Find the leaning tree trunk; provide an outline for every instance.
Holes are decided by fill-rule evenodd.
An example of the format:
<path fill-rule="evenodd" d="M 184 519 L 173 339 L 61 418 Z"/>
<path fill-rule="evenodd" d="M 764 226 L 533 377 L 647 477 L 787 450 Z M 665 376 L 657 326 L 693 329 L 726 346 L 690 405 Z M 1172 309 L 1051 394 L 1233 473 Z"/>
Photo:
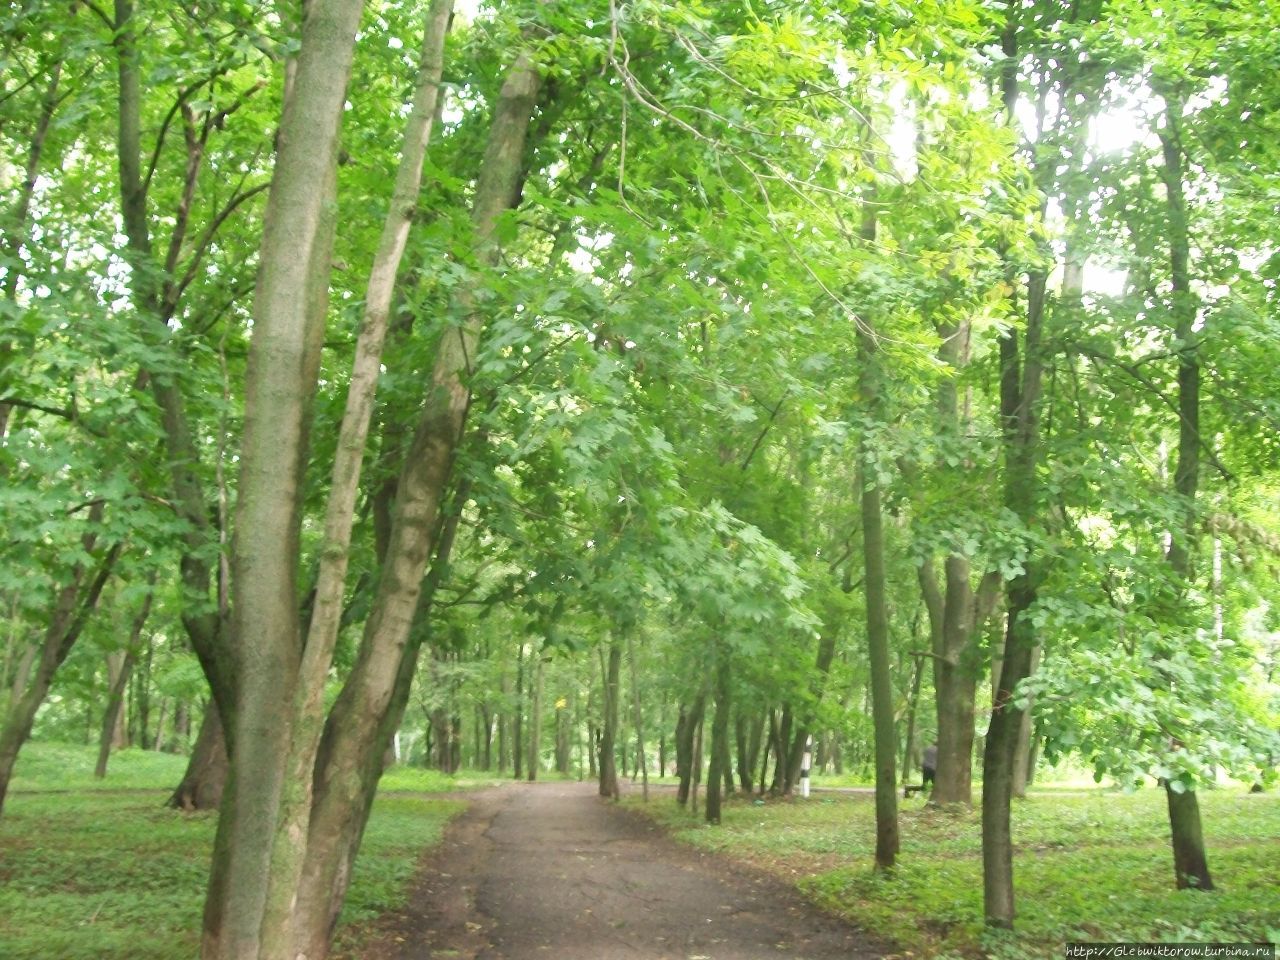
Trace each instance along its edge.
<path fill-rule="evenodd" d="M 324 721 L 324 692 L 342 619 L 348 561 L 355 506 L 397 276 L 417 201 L 426 151 L 437 110 L 444 44 L 453 0 L 435 0 L 428 14 L 419 70 L 392 195 L 366 286 L 365 304 L 332 473 L 315 598 L 293 702 L 285 781 L 271 859 L 273 872 L 264 921 L 264 951 L 271 955 L 286 954 L 293 940 L 293 906 L 307 854 L 307 839 L 313 799 L 312 779 Z M 301 88 L 307 63 L 299 59 L 296 90 Z M 454 760 L 451 751 L 445 769 L 453 770 Z"/>
<path fill-rule="evenodd" d="M 108 679 L 107 700 L 104 709 L 100 728 L 98 753 L 94 773 L 96 779 L 105 779 L 111 753 L 120 745 L 123 715 L 124 693 L 136 659 L 133 650 L 112 651 L 107 657 Z"/>
<path fill-rule="evenodd" d="M 0 815 L 3 808 L 18 755 L 29 736 L 37 713 L 47 694 L 55 674 L 77 641 L 95 608 L 122 549 L 118 543 L 111 546 L 102 557 L 91 579 L 86 580 L 86 571 L 78 566 L 57 597 L 38 655 L 25 689 L 9 705 L 0 728 Z M 97 535 L 91 531 L 81 538 L 85 554 L 92 554 Z M 100 522 L 102 510 L 100 504 L 91 510 L 91 522 Z"/>
<path fill-rule="evenodd" d="M 1182 528 L 1171 532 L 1166 559 L 1174 574 L 1188 586 L 1192 580 L 1191 547 L 1196 528 L 1195 511 L 1199 477 L 1200 435 L 1200 368 L 1195 324 L 1197 305 L 1190 278 L 1188 217 L 1186 208 L 1181 134 L 1182 102 L 1172 91 L 1161 91 L 1166 101 L 1165 126 L 1160 133 L 1169 227 L 1171 275 L 1171 304 L 1178 361 L 1178 389 L 1179 439 L 1174 481 L 1175 491 L 1183 501 L 1185 519 Z M 1213 890 L 1214 886 L 1209 870 L 1196 791 L 1171 780 L 1165 780 L 1177 889 Z"/>
<path fill-rule="evenodd" d="M 282 796 L 288 780 L 296 694 L 303 651 L 297 583 L 301 514 L 309 419 L 322 341 L 333 229 L 333 193 L 340 125 L 362 0 L 312 0 L 304 15 L 295 82 L 285 104 L 277 139 L 276 161 L 265 217 L 253 311 L 254 324 L 248 362 L 233 561 L 233 616 L 236 659 L 235 712 L 229 723 L 233 771 L 224 796 L 204 921 L 204 960 L 255 960 L 265 945 L 278 946 L 275 925 L 265 925 Z"/>
<path fill-rule="evenodd" d="M 479 291 L 467 286 L 456 291 L 458 313 L 465 318 L 460 326 L 447 331 L 438 345 L 430 388 L 397 485 L 394 519 L 379 583 L 354 668 L 328 719 L 317 771 L 306 858 L 292 918 L 293 941 L 289 959 L 318 960 L 326 955 L 336 916 L 350 879 L 350 867 L 367 816 L 371 782 L 374 786 L 381 766 L 367 763 L 371 751 L 380 756 L 382 732 L 406 673 L 411 680 L 414 664 L 406 655 L 406 644 L 422 592 L 423 571 L 436 540 L 437 521 L 471 399 L 466 377 L 478 348 L 483 325 Z M 474 241 L 479 265 L 494 268 L 500 257 L 496 230 L 499 217 L 516 205 L 530 117 L 536 104 L 540 76 L 531 56 L 525 53 L 511 66 L 495 106 L 494 119 L 473 202 Z"/>

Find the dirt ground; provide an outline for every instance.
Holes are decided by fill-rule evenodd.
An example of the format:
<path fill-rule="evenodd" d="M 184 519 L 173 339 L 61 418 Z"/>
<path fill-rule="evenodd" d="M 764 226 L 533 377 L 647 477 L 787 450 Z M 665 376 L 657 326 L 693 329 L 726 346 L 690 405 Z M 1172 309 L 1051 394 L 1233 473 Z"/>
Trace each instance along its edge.
<path fill-rule="evenodd" d="M 473 806 L 450 826 L 442 843 L 425 864 L 408 907 L 385 932 L 378 955 L 401 960 L 771 960 L 868 960 L 886 955 L 887 948 L 851 926 L 822 913 L 778 881 L 675 843 L 645 818 L 599 799 L 593 784 L 557 783 L 511 784 L 469 795 Z"/>

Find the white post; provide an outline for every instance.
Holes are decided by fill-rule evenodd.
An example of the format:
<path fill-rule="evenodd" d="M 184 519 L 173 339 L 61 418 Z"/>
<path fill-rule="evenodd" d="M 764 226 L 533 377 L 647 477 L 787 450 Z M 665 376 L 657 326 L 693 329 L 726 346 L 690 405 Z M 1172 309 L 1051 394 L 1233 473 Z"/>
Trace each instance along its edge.
<path fill-rule="evenodd" d="M 812 737 L 811 735 L 806 738 L 805 749 L 802 762 L 802 768 L 800 774 L 800 794 L 802 798 L 808 798 L 810 794 L 810 775 L 812 744 Z"/>

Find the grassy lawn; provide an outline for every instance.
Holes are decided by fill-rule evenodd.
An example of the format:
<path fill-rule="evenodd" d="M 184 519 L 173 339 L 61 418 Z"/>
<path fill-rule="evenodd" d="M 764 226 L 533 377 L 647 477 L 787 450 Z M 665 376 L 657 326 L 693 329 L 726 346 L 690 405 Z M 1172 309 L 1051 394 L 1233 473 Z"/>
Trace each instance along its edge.
<path fill-rule="evenodd" d="M 0 826 L 0 958 L 20 960 L 193 960 L 198 951 L 201 912 L 216 818 L 211 814 L 185 814 L 167 809 L 162 804 L 185 770 L 185 758 L 133 750 L 116 754 L 105 782 L 93 781 L 94 748 L 34 743 L 25 746 Z M 402 905 L 413 870 L 426 849 L 437 841 L 446 822 L 466 805 L 455 799 L 424 797 L 422 793 L 457 789 L 462 783 L 427 771 L 394 770 L 385 778 L 388 789 L 375 802 L 338 935 L 339 947 L 357 954 L 362 931 L 381 914 Z"/>
<path fill-rule="evenodd" d="M 923 957 L 990 955 L 997 957 L 1060 957 L 1067 940 L 1258 941 L 1280 939 L 1280 796 L 1231 790 L 1203 791 L 1200 796 L 1211 869 L 1220 890 L 1210 894 L 1175 891 L 1163 792 L 1152 788 L 1129 794 L 1099 789 L 1043 789 L 1014 804 L 1014 833 L 1019 852 L 1014 865 L 1019 917 L 1013 936 L 983 933 L 979 812 L 942 812 L 914 800 L 902 804 L 900 866 L 889 876 L 878 876 L 870 869 L 874 848 L 874 810 L 871 796 L 819 794 L 806 801 L 734 802 L 726 808 L 721 827 L 708 828 L 662 797 L 643 808 L 683 841 L 761 866 L 795 883 L 812 899 L 900 946 L 904 955 Z"/>

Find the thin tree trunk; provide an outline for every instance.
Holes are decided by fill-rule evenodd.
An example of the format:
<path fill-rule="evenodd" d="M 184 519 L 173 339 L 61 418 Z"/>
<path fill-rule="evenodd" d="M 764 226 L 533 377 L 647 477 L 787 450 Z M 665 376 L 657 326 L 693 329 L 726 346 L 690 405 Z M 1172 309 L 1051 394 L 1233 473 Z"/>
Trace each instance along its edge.
<path fill-rule="evenodd" d="M 513 778 L 520 781 L 523 777 L 524 751 L 523 728 L 524 700 L 524 680 L 525 668 L 524 645 L 523 640 L 517 647 L 516 673 L 515 686 L 515 699 L 516 705 L 513 720 L 512 752 L 513 756 Z"/>
<path fill-rule="evenodd" d="M 890 666 L 888 619 L 880 486 L 876 478 L 871 445 L 864 440 L 860 454 L 859 475 L 865 580 L 867 638 L 869 654 L 875 750 L 876 869 L 887 869 L 894 866 L 899 848 L 896 763 L 897 752 L 893 690 Z M 881 405 L 874 335 L 863 320 L 858 332 L 860 366 L 859 385 L 866 406 L 877 412 Z M 873 242 L 876 234 L 875 208 L 869 202 L 864 204 L 860 235 L 864 241 Z"/>
<path fill-rule="evenodd" d="M 530 718 L 530 733 L 528 747 L 527 779 L 530 783 L 536 781 L 540 760 L 542 708 L 544 669 L 543 659 L 540 651 L 534 653 L 534 675 L 533 679 Z"/>
<path fill-rule="evenodd" d="M 599 795 L 617 800 L 620 796 L 615 756 L 619 713 L 619 681 L 621 658 L 621 645 L 613 638 L 608 645 L 607 663 L 604 667 L 604 712 L 600 742 L 598 767 L 599 773 Z"/>
<path fill-rule="evenodd" d="M 984 753 L 982 811 L 985 921 L 990 927 L 1011 928 L 1014 921 L 1013 852 L 1010 811 L 1014 761 L 1022 714 L 1013 697 L 1017 687 L 1029 674 L 1037 637 L 1028 612 L 1035 601 L 1041 576 L 1041 558 L 1028 556 L 1023 572 L 1006 582 L 1006 630 Z M 1008 330 L 1000 341 L 1000 411 L 1005 454 L 1005 507 L 1029 527 L 1038 525 L 1039 486 L 1036 474 L 1040 453 L 1039 405 L 1043 370 L 1042 346 L 1043 310 L 1047 275 L 1038 271 L 1028 276 L 1024 351 L 1021 358 L 1016 330 Z M 1012 123 L 1017 102 L 1018 6 L 1011 1 L 1003 41 L 1006 65 L 1002 83 L 1006 115 Z"/>
<path fill-rule="evenodd" d="M 1164 129 L 1160 133 L 1169 227 L 1171 278 L 1171 308 L 1178 359 L 1178 384 L 1179 442 L 1174 478 L 1175 491 L 1183 501 L 1184 521 L 1182 528 L 1171 532 L 1166 560 L 1176 576 L 1188 586 L 1192 581 L 1191 548 L 1195 534 L 1200 452 L 1200 378 L 1199 345 L 1195 327 L 1197 300 L 1191 287 L 1189 230 L 1185 196 L 1183 147 L 1181 137 L 1182 100 L 1170 90 L 1160 90 L 1166 102 Z M 1196 792 L 1183 784 L 1165 780 L 1177 889 L 1214 890 L 1207 859 Z"/>
<path fill-rule="evenodd" d="M 923 672 L 922 665 L 922 659 L 918 655 L 914 661 L 908 705 L 907 726 L 902 759 L 902 780 L 904 784 L 910 781 L 916 744 L 916 716 Z"/>
<path fill-rule="evenodd" d="M 108 685 L 107 698 L 103 713 L 99 737 L 99 748 L 94 774 L 96 780 L 105 778 L 111 753 L 120 746 L 124 696 L 136 657 L 133 651 L 127 649 L 107 654 Z"/>
<path fill-rule="evenodd" d="M 630 666 L 633 706 L 633 719 L 636 737 L 636 745 L 638 764 L 641 772 L 643 801 L 647 802 L 649 798 L 648 772 L 645 751 L 643 716 L 635 646 L 633 634 L 628 630 L 627 635 L 628 657 Z"/>
<path fill-rule="evenodd" d="M 110 753 L 119 744 L 125 690 L 136 658 L 142 633 L 151 610 L 153 594 L 149 589 L 131 626 L 130 633 L 125 649 L 108 655 L 109 690 L 102 723 L 97 762 L 95 766 L 95 778 L 102 779 L 106 776 Z"/>
<path fill-rule="evenodd" d="M 704 729 L 705 711 L 699 718 L 695 729 L 692 756 L 692 782 L 690 794 L 690 807 L 695 816 L 698 810 L 698 789 L 702 777 L 704 749 Z"/>
<path fill-rule="evenodd" d="M 721 820 L 722 792 L 726 769 L 730 761 L 729 748 L 729 719 L 731 707 L 731 679 L 730 658 L 727 650 L 722 643 L 717 650 L 715 678 L 715 710 L 713 716 L 711 753 L 707 781 L 705 819 L 708 824 L 719 824 Z"/>

